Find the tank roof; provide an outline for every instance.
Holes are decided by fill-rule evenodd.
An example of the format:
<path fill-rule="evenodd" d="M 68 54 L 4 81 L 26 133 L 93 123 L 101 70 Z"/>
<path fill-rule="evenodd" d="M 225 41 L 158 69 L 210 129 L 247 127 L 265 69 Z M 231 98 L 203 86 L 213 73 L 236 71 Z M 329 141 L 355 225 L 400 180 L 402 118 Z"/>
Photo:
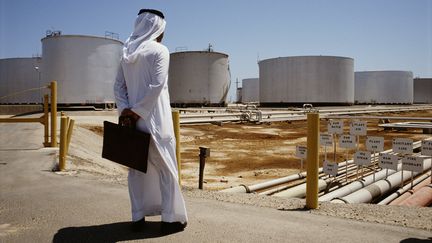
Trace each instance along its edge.
<path fill-rule="evenodd" d="M 228 57 L 228 54 L 223 53 L 219 52 L 209 51 L 211 52 L 207 51 L 183 51 L 179 52 L 174 52 L 170 54 L 182 54 L 195 53 L 199 53 L 214 54 L 223 55 L 227 57 Z"/>
<path fill-rule="evenodd" d="M 279 57 L 264 59 L 259 61 L 259 63 L 265 61 L 272 60 L 292 58 L 332 58 L 345 59 L 349 59 L 354 60 L 354 59 L 350 57 L 339 56 L 335 56 L 317 55 L 307 55 L 303 56 L 291 56 Z"/>
<path fill-rule="evenodd" d="M 115 39 L 100 36 L 84 35 L 62 35 L 64 34 L 60 35 L 47 36 L 41 39 L 41 41 L 46 40 L 44 39 L 59 38 L 67 38 L 76 37 L 91 38 L 102 39 L 114 41 L 119 43 L 123 45 L 124 43 L 122 41 Z"/>

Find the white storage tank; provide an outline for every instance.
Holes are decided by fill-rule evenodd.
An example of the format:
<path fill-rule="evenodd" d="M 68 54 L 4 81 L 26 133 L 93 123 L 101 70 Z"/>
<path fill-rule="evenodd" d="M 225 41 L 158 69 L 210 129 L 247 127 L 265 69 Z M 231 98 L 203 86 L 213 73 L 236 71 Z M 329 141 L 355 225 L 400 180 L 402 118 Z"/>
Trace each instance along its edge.
<path fill-rule="evenodd" d="M 432 104 L 432 78 L 415 78 L 414 81 L 414 103 L 425 104 Z"/>
<path fill-rule="evenodd" d="M 242 82 L 242 101 L 243 103 L 254 102 L 259 102 L 259 79 L 257 78 L 249 78 L 247 79 L 243 79 Z"/>
<path fill-rule="evenodd" d="M 354 59 L 347 57 L 325 56 L 294 56 L 292 57 L 282 57 L 263 60 L 259 62 L 259 84 L 260 100 L 261 106 L 278 106 L 286 104 L 298 105 L 302 105 L 306 103 L 322 105 L 342 105 L 353 104 L 354 100 Z"/>
<path fill-rule="evenodd" d="M 169 87 L 170 99 L 173 106 L 225 106 L 227 102 L 227 96 L 231 82 L 228 58 L 228 54 L 210 51 L 188 51 L 186 52 L 179 52 L 171 53 L 170 57 L 169 80 Z"/>
<path fill-rule="evenodd" d="M 115 102 L 113 90 L 113 86 L 118 69 L 122 52 L 123 42 L 113 39 L 93 36 L 73 35 L 51 35 L 42 39 L 42 54 L 44 61 L 43 66 L 42 79 L 47 82 L 54 80 L 58 81 L 58 103 L 66 105 L 106 104 Z"/>
<path fill-rule="evenodd" d="M 42 60 L 39 56 L 32 58 L 14 58 L 0 59 L 0 104 L 34 104 L 43 102 L 43 95 L 45 91 L 37 89 L 46 83 L 41 84 Z"/>
<path fill-rule="evenodd" d="M 360 104 L 413 104 L 413 73 L 409 71 L 363 71 L 361 72 L 355 72 L 355 103 Z"/>

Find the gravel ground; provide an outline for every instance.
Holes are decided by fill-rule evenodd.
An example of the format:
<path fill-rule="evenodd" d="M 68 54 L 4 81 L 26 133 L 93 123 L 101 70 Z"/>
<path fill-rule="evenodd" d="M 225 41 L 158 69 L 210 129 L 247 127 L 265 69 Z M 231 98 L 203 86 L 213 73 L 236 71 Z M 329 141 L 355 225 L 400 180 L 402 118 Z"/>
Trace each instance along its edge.
<path fill-rule="evenodd" d="M 279 210 L 298 211 L 307 211 L 313 214 L 344 218 L 367 222 L 393 225 L 428 230 L 432 231 L 432 208 L 423 207 L 389 206 L 385 205 L 363 204 L 335 204 L 327 202 L 319 202 L 319 209 L 311 210 L 305 209 L 305 199 L 288 199 L 252 194 L 233 194 L 210 191 L 205 191 L 189 188 L 184 188 L 184 195 L 191 197 L 195 197 L 222 201 L 227 202 L 251 205 L 262 207 L 274 208 Z"/>

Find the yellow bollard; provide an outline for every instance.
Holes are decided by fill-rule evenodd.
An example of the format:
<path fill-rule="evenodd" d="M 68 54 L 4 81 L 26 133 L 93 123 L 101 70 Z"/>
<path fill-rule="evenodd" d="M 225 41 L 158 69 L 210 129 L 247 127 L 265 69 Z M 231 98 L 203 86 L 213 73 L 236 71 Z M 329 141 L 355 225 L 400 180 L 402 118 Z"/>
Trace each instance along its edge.
<path fill-rule="evenodd" d="M 49 147 L 50 146 L 49 139 L 49 114 L 48 105 L 49 99 L 48 95 L 44 95 L 44 114 L 43 118 L 44 122 L 43 121 L 44 127 L 44 145 L 45 147 Z"/>
<path fill-rule="evenodd" d="M 178 181 L 180 186 L 181 184 L 181 159 L 180 148 L 181 148 L 180 141 L 180 119 L 179 112 L 177 111 L 172 111 L 172 115 L 174 130 L 174 132 L 176 140 L 176 153 L 178 172 Z"/>
<path fill-rule="evenodd" d="M 67 124 L 68 122 L 67 138 L 66 151 L 66 155 L 68 154 L 70 142 L 71 140 L 74 123 L 74 120 L 73 119 L 69 119 L 69 118 L 68 116 L 68 120 Z"/>
<path fill-rule="evenodd" d="M 59 170 L 61 171 L 65 170 L 66 159 L 66 155 L 67 137 L 67 117 L 63 116 L 61 117 L 60 134 L 60 140 L 59 159 Z"/>
<path fill-rule="evenodd" d="M 306 200 L 306 207 L 309 209 L 318 209 L 318 195 L 319 191 L 318 186 L 318 179 L 319 157 L 319 113 L 308 113 L 307 116 L 307 170 Z"/>
<path fill-rule="evenodd" d="M 51 147 L 57 147 L 57 83 L 56 81 L 52 81 L 50 85 L 51 95 Z"/>

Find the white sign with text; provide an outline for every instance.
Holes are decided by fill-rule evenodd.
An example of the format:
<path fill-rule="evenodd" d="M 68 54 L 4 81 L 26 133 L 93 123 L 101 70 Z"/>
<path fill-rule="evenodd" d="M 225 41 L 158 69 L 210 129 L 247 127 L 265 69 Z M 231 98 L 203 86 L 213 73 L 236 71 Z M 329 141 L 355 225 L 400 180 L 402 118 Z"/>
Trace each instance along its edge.
<path fill-rule="evenodd" d="M 344 148 L 356 148 L 356 136 L 354 135 L 342 135 L 339 140 L 339 147 Z"/>
<path fill-rule="evenodd" d="M 393 139 L 393 152 L 397 153 L 408 154 L 412 154 L 413 152 L 413 141 L 412 139 L 404 138 L 397 138 Z"/>
<path fill-rule="evenodd" d="M 384 149 L 384 138 L 382 137 L 375 137 L 369 136 L 371 137 L 367 137 L 366 143 L 366 147 L 368 151 L 379 152 L 383 151 Z"/>
<path fill-rule="evenodd" d="M 379 167 L 383 169 L 389 169 L 397 171 L 398 163 L 398 159 L 399 161 L 398 155 L 383 153 L 379 155 Z"/>
<path fill-rule="evenodd" d="M 323 169 L 324 173 L 328 175 L 337 176 L 338 170 L 338 164 L 336 163 L 332 163 L 326 160 L 327 161 L 324 161 L 323 165 Z"/>
<path fill-rule="evenodd" d="M 322 133 L 324 134 L 320 134 L 320 145 L 322 146 L 331 147 L 333 144 L 333 136 L 330 134 L 326 134 Z"/>
<path fill-rule="evenodd" d="M 423 164 L 424 158 L 420 157 L 411 156 L 407 156 L 402 159 L 402 170 L 410 171 L 415 172 L 419 172 L 419 173 L 423 172 Z"/>
<path fill-rule="evenodd" d="M 421 154 L 424 155 L 428 156 L 432 156 L 432 140 L 424 140 L 422 141 L 421 150 Z"/>
<path fill-rule="evenodd" d="M 354 164 L 359 165 L 370 165 L 371 163 L 371 152 L 367 151 L 356 151 L 356 152 L 354 156 Z"/>
<path fill-rule="evenodd" d="M 330 120 L 328 124 L 328 133 L 333 134 L 343 134 L 343 125 L 344 125 L 342 120 Z"/>
<path fill-rule="evenodd" d="M 307 147 L 303 146 L 296 146 L 296 155 L 297 157 L 302 159 L 306 159 L 307 155 Z"/>
<path fill-rule="evenodd" d="M 350 123 L 350 134 L 353 135 L 358 135 L 365 136 L 367 133 L 367 122 L 365 121 L 354 121 Z"/>

